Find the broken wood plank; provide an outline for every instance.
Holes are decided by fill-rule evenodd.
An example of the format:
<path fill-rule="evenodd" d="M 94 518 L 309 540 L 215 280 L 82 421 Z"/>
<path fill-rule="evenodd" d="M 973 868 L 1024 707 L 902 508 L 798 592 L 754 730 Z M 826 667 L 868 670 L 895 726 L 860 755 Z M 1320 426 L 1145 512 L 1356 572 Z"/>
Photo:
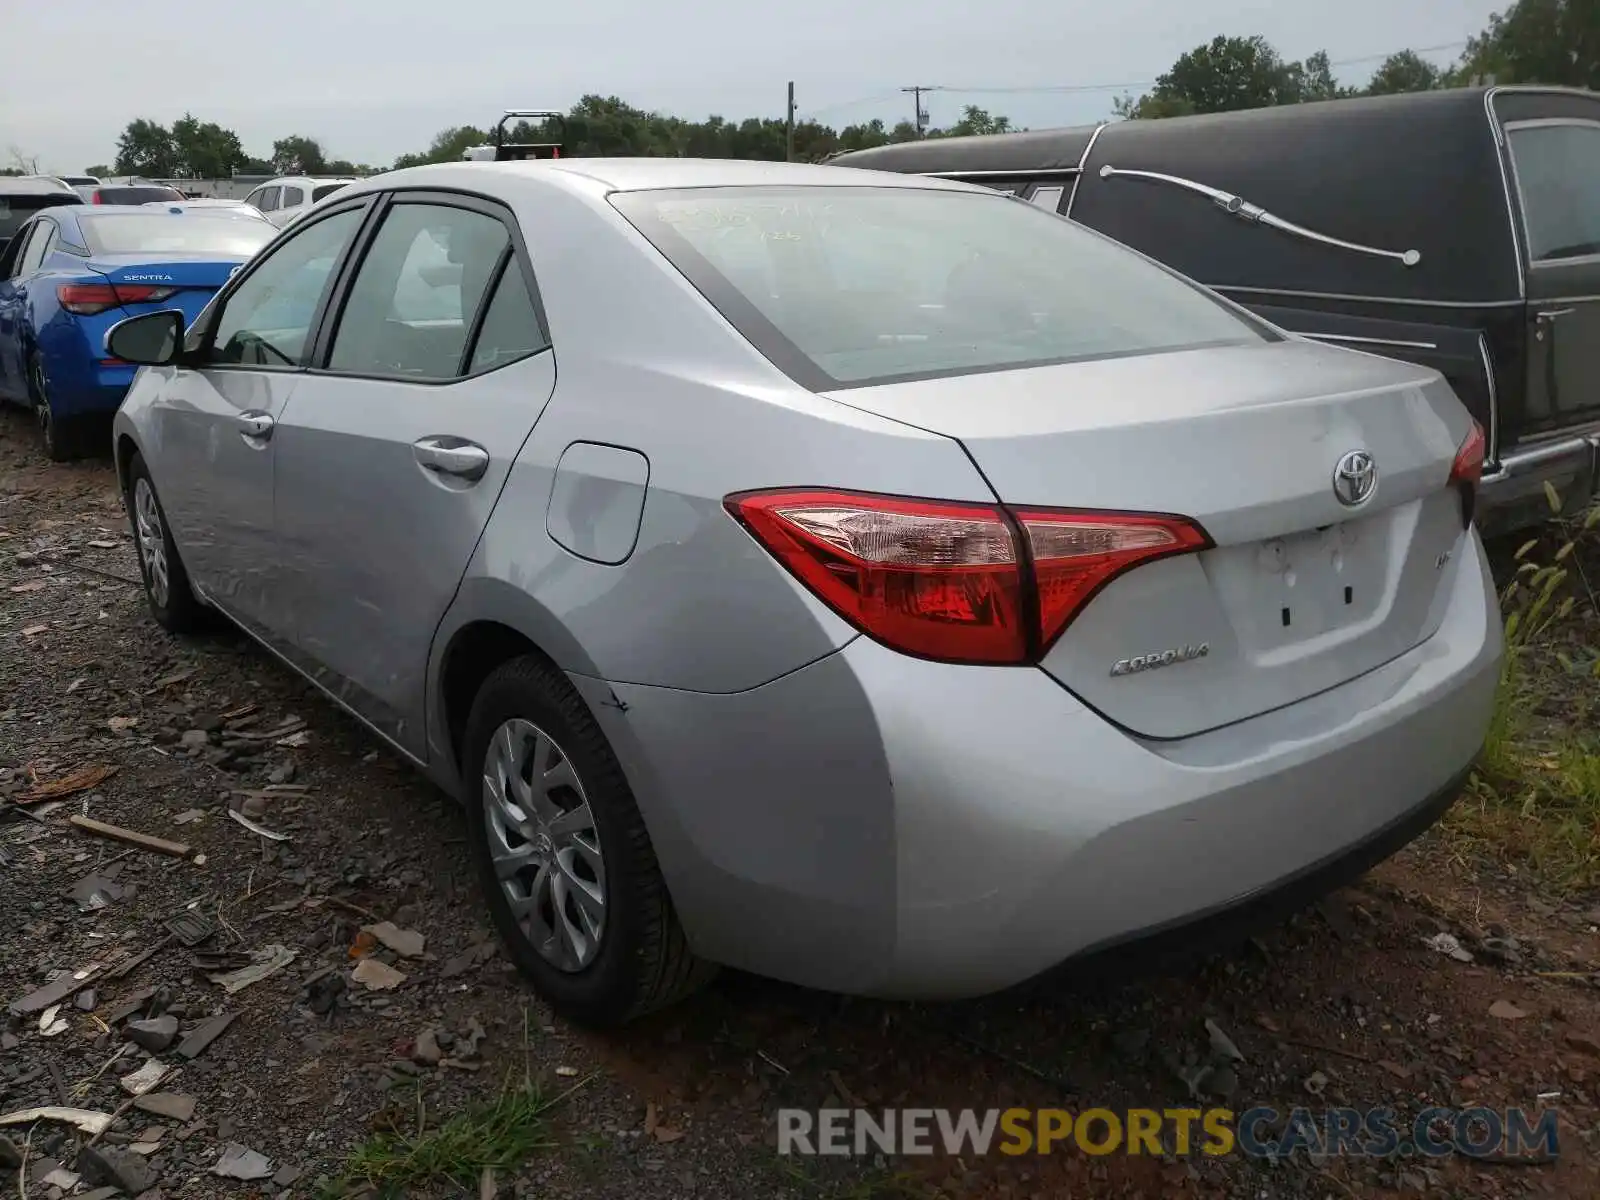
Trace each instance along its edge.
<path fill-rule="evenodd" d="M 192 848 L 186 843 L 175 842 L 74 814 L 69 820 L 70 824 L 89 833 L 151 851 L 176 857 L 188 857 Z"/>
<path fill-rule="evenodd" d="M 21 1016 L 41 1011 L 63 1001 L 85 987 L 96 975 L 101 968 L 96 964 L 77 971 L 65 973 L 61 977 L 10 1003 L 7 1008 L 11 1014 Z"/>
<path fill-rule="evenodd" d="M 176 1052 L 182 1058 L 192 1060 L 204 1052 L 236 1019 L 238 1013 L 225 1013 L 208 1020 L 193 1030 L 178 1046 Z"/>

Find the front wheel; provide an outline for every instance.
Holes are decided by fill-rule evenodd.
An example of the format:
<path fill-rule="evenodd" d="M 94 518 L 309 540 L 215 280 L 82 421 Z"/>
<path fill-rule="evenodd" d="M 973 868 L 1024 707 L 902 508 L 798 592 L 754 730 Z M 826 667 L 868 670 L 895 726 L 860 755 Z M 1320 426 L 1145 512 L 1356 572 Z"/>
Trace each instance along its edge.
<path fill-rule="evenodd" d="M 473 851 L 492 918 L 512 961 L 552 1006 L 575 1021 L 596 1026 L 615 1026 L 686 997 L 712 976 L 714 968 L 692 956 L 675 914 L 647 832 L 618 762 L 585 704 L 561 673 L 538 658 L 526 657 L 507 662 L 489 676 L 474 702 L 463 744 L 464 797 Z"/>
<path fill-rule="evenodd" d="M 127 505 L 138 551 L 141 577 L 151 614 L 162 627 L 173 633 L 188 633 L 201 626 L 204 615 L 202 607 L 192 590 L 186 570 L 180 558 L 147 467 L 140 454 L 135 453 L 127 466 L 128 489 Z"/>

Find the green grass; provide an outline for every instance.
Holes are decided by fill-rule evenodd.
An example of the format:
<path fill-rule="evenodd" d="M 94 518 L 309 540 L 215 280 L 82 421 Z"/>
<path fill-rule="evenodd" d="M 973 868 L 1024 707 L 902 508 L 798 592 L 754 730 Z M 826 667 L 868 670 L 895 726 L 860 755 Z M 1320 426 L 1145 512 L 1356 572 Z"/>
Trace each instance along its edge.
<path fill-rule="evenodd" d="M 1600 677 L 1600 606 L 1590 586 L 1584 562 L 1600 562 L 1600 509 L 1598 505 L 1579 520 L 1554 523 L 1552 530 L 1522 544 L 1507 566 L 1511 574 L 1500 595 L 1505 624 L 1506 654 L 1491 727 L 1468 794 L 1454 810 L 1444 826 L 1459 853 L 1490 858 L 1528 872 L 1539 884 L 1561 893 L 1600 887 L 1600 728 L 1591 717 Z"/>
<path fill-rule="evenodd" d="M 366 1187 L 385 1197 L 404 1195 L 425 1184 L 452 1183 L 474 1191 L 485 1168 L 492 1169 L 502 1180 L 513 1174 L 533 1155 L 552 1146 L 546 1119 L 551 1109 L 566 1095 L 548 1097 L 529 1080 L 517 1086 L 508 1086 L 495 1098 L 449 1117 L 442 1124 L 429 1129 L 419 1093 L 417 1131 L 379 1133 L 351 1153 L 340 1179 L 324 1192 L 324 1200 L 350 1195 Z"/>

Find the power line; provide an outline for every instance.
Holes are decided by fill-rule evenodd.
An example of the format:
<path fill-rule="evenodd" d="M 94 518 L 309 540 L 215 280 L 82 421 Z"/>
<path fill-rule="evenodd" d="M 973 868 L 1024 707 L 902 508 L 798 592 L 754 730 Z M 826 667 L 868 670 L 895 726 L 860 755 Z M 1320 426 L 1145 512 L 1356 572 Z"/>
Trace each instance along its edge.
<path fill-rule="evenodd" d="M 942 85 L 918 85 L 808 110 L 804 115 L 809 118 L 825 113 L 887 101 L 902 93 L 915 93 L 919 112 L 921 110 L 921 95 L 936 92 L 970 95 L 1085 94 L 1103 92 L 1132 92 L 1156 86 L 1155 79 L 1148 80 L 1070 85 L 1037 85 L 970 87 Z M 1330 61 L 1330 69 L 1386 60 L 1395 52 L 1390 51 Z M 1463 49 L 1469 42 L 1463 39 L 1447 43 L 1411 48 L 1417 55 Z"/>

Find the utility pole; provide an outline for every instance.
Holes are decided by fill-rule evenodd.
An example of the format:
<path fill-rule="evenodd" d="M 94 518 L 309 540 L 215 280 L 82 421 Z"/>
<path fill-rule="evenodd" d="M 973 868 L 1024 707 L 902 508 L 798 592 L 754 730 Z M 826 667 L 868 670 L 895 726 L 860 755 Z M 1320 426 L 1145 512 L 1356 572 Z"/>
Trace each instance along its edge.
<path fill-rule="evenodd" d="M 922 103 L 922 93 L 938 90 L 934 87 L 925 85 L 905 87 L 899 89 L 904 93 L 912 94 L 914 98 L 914 126 L 918 139 L 924 136 L 928 123 L 928 114 Z"/>
<path fill-rule="evenodd" d="M 789 81 L 787 87 L 786 130 L 786 161 L 794 162 L 795 104 L 795 86 L 793 81 Z"/>

